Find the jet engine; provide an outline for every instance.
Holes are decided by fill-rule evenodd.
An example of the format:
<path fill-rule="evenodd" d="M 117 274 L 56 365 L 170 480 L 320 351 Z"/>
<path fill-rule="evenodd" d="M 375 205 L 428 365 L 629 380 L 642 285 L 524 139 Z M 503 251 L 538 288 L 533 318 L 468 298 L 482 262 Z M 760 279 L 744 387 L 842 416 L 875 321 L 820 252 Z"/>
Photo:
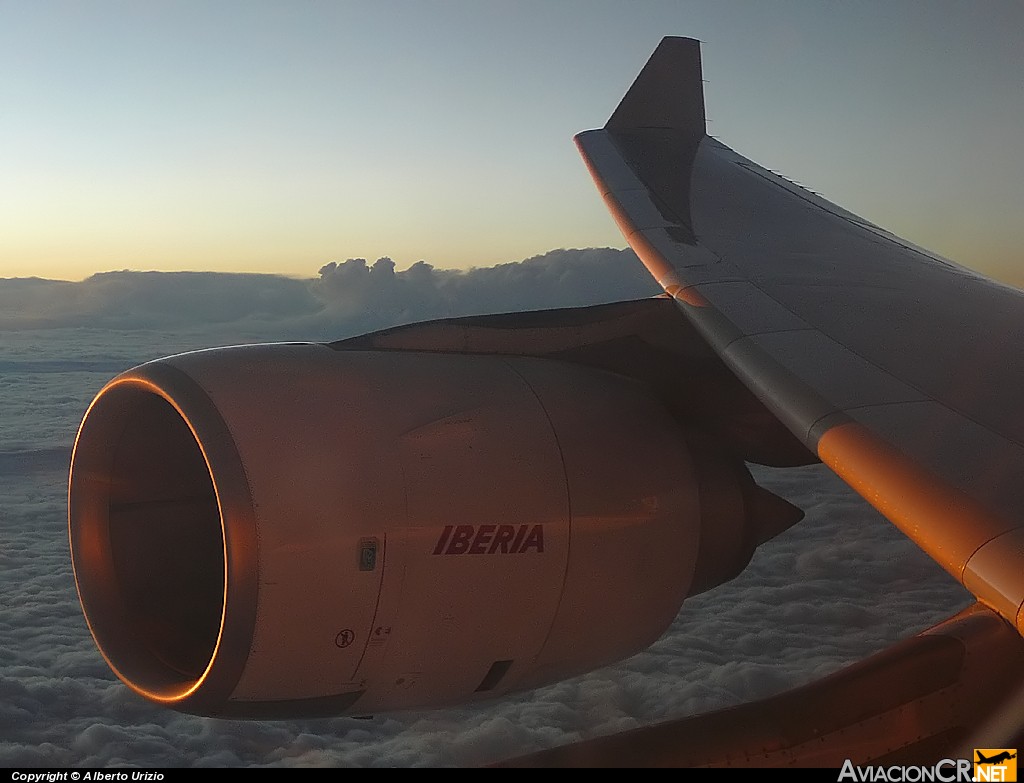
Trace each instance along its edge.
<path fill-rule="evenodd" d="M 755 486 L 741 464 L 703 450 L 645 383 L 618 373 L 544 357 L 384 350 L 340 350 L 321 344 L 275 344 L 199 351 L 144 364 L 115 378 L 100 391 L 83 418 L 72 461 L 69 507 L 72 558 L 81 602 L 96 644 L 116 674 L 142 696 L 185 712 L 234 717 L 274 717 L 380 711 L 471 701 L 562 679 L 629 655 L 652 643 L 672 621 L 686 595 L 722 581 L 742 569 L 759 540 L 799 519 L 800 512 Z"/>

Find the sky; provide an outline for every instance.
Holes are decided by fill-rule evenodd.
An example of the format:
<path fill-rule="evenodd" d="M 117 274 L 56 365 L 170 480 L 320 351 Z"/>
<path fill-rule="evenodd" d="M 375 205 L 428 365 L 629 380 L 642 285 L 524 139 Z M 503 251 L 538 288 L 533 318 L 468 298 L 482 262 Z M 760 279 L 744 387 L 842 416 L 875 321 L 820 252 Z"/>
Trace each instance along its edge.
<path fill-rule="evenodd" d="M 123 269 L 267 272 L 310 278 L 328 261 L 390 256 L 401 270 L 422 259 L 439 268 L 470 268 L 526 259 L 557 248 L 624 247 L 570 141 L 576 132 L 602 125 L 663 35 L 685 35 L 702 39 L 709 131 L 743 154 L 912 241 L 1010 283 L 1024 283 L 1019 247 L 1024 246 L 1024 159 L 1021 153 L 1024 4 L 1018 0 L 700 1 L 386 0 L 382 2 L 153 1 L 0 0 L 0 276 L 79 280 L 98 272 Z"/>
<path fill-rule="evenodd" d="M 773 695 L 831 673 L 948 617 L 972 600 L 961 586 L 823 466 L 772 470 L 751 466 L 757 481 L 806 510 L 805 520 L 761 547 L 740 578 L 688 600 L 666 633 L 647 650 L 599 670 L 533 691 L 467 707 L 315 720 L 235 721 L 190 716 L 152 705 L 117 681 L 92 641 L 77 599 L 68 550 L 66 494 L 69 453 L 78 423 L 92 395 L 115 374 L 144 360 L 185 350 L 247 341 L 338 338 L 395 323 L 450 314 L 594 303 L 650 294 L 656 286 L 629 250 L 553 251 L 529 260 L 458 273 L 422 265 L 395 271 L 387 262 L 327 264 L 316 278 L 297 280 L 278 276 L 213 273 L 112 272 L 80 281 L 0 280 L 0 654 L 0 767 L 201 766 L 471 766 Z"/>

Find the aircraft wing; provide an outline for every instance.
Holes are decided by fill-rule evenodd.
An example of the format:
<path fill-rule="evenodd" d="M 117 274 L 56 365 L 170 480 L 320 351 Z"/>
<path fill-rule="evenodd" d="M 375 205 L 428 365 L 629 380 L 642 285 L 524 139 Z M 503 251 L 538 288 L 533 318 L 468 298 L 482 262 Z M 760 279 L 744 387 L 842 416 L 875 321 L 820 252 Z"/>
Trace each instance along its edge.
<path fill-rule="evenodd" d="M 1019 411 L 1024 380 L 1024 295 L 904 241 L 753 162 L 706 134 L 699 42 L 683 38 L 665 38 L 603 129 L 581 133 L 575 139 L 603 198 L 630 245 L 708 344 L 786 427 L 848 483 L 981 600 L 1022 632 L 1024 628 L 1024 420 Z"/>

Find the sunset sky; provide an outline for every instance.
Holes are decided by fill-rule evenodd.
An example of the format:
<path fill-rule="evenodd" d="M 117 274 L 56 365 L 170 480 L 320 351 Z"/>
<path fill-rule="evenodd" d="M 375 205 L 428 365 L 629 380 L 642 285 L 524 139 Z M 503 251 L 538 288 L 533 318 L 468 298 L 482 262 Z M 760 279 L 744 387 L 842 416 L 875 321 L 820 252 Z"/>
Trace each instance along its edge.
<path fill-rule="evenodd" d="M 439 267 L 464 268 L 517 260 L 562 247 L 625 246 L 599 200 L 571 141 L 575 132 L 601 126 L 663 35 L 685 35 L 702 39 L 710 132 L 748 157 L 907 238 L 980 271 L 1024 285 L 1024 156 L 1021 143 L 1024 124 L 1024 3 L 1014 0 L 699 2 L 512 1 L 244 2 L 0 1 L 0 277 L 35 276 L 73 280 L 114 269 L 274 272 L 309 278 L 327 261 L 388 255 L 402 268 L 421 258 Z"/>

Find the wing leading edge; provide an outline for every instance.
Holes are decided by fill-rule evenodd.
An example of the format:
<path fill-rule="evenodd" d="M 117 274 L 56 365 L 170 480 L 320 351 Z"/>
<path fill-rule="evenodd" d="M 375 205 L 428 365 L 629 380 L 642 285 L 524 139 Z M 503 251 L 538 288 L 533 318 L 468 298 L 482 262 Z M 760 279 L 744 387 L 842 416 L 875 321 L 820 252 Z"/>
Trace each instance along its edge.
<path fill-rule="evenodd" d="M 982 601 L 1024 633 L 1024 481 L 1024 418 L 1016 414 L 1023 383 L 1024 295 L 912 245 L 758 165 L 705 134 L 699 42 L 683 38 L 665 38 L 603 129 L 581 133 L 575 139 L 606 205 L 638 256 L 715 351 L 792 433 Z"/>

